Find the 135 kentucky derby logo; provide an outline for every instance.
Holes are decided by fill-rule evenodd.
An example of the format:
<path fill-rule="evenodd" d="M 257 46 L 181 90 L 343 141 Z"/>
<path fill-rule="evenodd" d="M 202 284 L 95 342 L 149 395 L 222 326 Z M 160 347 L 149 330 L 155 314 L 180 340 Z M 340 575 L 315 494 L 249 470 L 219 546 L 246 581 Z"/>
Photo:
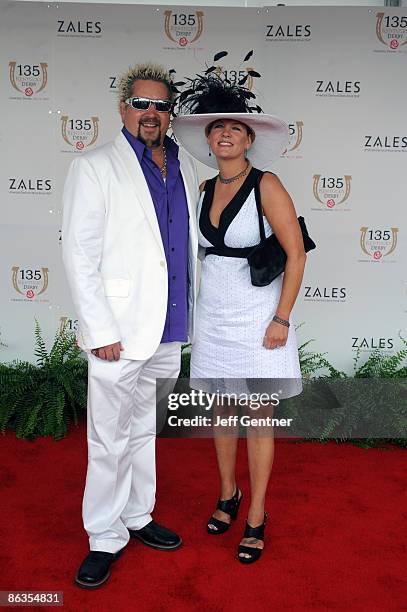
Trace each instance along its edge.
<path fill-rule="evenodd" d="M 41 62 L 37 64 L 29 64 L 17 63 L 17 61 L 9 61 L 9 79 L 12 86 L 20 95 L 18 96 L 12 96 L 13 99 L 19 98 L 28 99 L 36 98 L 38 94 L 44 91 L 46 87 L 48 79 L 48 64 L 45 62 Z M 47 98 L 41 97 L 42 100 Z"/>
<path fill-rule="evenodd" d="M 14 289 L 21 298 L 12 298 L 13 301 L 31 301 L 42 295 L 47 291 L 49 280 L 48 274 L 50 270 L 46 267 L 42 267 L 37 269 L 14 266 L 12 268 L 12 284 Z M 48 300 L 40 300 L 43 301 L 50 301 Z"/>
<path fill-rule="evenodd" d="M 76 332 L 78 328 L 78 319 L 71 317 L 65 316 L 61 316 L 59 320 L 59 328 L 58 328 L 60 333 L 67 333 Z"/>
<path fill-rule="evenodd" d="M 201 36 L 203 31 L 203 19 L 204 15 L 203 11 L 198 11 L 189 13 L 179 12 L 175 12 L 171 10 L 166 10 L 164 13 L 164 30 L 167 38 L 181 48 L 191 45 L 197 42 Z"/>
<path fill-rule="evenodd" d="M 378 12 L 376 15 L 376 35 L 379 42 L 386 46 L 388 51 L 402 51 L 407 52 L 407 15 L 387 14 L 383 12 Z"/>
<path fill-rule="evenodd" d="M 257 76 L 258 74 L 253 67 L 249 67 L 242 69 L 228 69 L 221 66 L 216 66 L 216 73 L 219 75 L 223 74 L 225 78 L 229 80 L 233 83 L 238 83 L 251 91 L 253 88 L 254 80 L 254 76 Z"/>
<path fill-rule="evenodd" d="M 396 250 L 398 237 L 398 233 L 399 229 L 395 227 L 383 229 L 384 228 L 370 228 L 365 226 L 360 228 L 360 245 L 362 252 L 366 255 L 368 259 L 361 259 L 358 261 L 366 261 L 381 262 L 385 261 L 390 262 L 394 262 L 394 258 L 386 259 Z"/>
<path fill-rule="evenodd" d="M 313 176 L 313 194 L 315 199 L 322 205 L 324 210 L 337 210 L 337 207 L 348 201 L 351 191 L 351 184 L 352 176 L 350 175 L 337 176 L 335 177 L 317 174 Z M 321 210 L 320 206 L 318 209 L 313 208 L 313 210 Z M 349 210 L 349 206 L 345 208 Z M 345 210 L 343 207 L 341 210 Z"/>
<path fill-rule="evenodd" d="M 289 140 L 288 147 L 281 157 L 301 159 L 302 157 L 300 150 L 303 138 L 304 122 L 300 120 L 298 120 L 288 124 L 289 132 Z"/>
<path fill-rule="evenodd" d="M 98 127 L 99 117 L 93 117 L 84 119 L 80 118 L 71 118 L 68 116 L 61 116 L 62 126 L 62 136 L 64 141 L 76 152 L 80 152 L 94 144 L 97 140 L 99 132 L 99 125 Z"/>

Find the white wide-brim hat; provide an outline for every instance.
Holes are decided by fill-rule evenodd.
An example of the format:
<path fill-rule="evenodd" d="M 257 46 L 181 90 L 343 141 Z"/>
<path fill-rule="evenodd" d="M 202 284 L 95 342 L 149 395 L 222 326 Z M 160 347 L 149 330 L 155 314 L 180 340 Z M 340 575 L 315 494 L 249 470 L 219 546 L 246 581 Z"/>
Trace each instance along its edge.
<path fill-rule="evenodd" d="M 250 127 L 255 132 L 255 139 L 246 155 L 253 166 L 261 170 L 266 169 L 287 150 L 289 137 L 288 125 L 278 117 L 262 113 L 209 113 L 207 114 L 190 114 L 177 116 L 173 121 L 172 128 L 177 140 L 188 153 L 196 159 L 209 167 L 217 169 L 216 156 L 210 154 L 205 129 L 211 123 L 219 119 L 229 119 L 238 121 Z"/>

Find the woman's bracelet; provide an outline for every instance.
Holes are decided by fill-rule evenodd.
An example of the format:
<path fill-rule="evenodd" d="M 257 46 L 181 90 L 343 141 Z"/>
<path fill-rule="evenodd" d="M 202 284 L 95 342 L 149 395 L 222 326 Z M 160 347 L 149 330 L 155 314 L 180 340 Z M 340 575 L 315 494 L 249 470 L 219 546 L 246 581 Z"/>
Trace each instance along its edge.
<path fill-rule="evenodd" d="M 290 325 L 289 321 L 279 317 L 280 316 L 274 315 L 272 320 L 285 326 L 288 328 L 290 327 Z"/>

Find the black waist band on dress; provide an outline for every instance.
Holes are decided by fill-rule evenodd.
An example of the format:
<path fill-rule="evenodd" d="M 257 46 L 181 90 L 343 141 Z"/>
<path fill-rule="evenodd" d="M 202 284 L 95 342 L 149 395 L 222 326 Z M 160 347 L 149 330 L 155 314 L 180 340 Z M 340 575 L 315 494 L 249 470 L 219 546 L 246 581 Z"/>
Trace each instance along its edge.
<path fill-rule="evenodd" d="M 243 258 L 247 258 L 250 253 L 253 250 L 254 246 L 249 247 L 235 248 L 223 246 L 216 246 L 214 247 L 209 247 L 205 249 L 205 256 L 212 254 L 220 256 L 228 257 Z"/>

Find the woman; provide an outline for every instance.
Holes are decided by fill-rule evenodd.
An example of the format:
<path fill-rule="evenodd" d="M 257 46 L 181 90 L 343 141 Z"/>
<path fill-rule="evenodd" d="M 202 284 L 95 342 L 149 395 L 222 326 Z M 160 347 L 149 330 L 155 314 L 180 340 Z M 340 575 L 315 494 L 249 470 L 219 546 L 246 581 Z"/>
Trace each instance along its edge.
<path fill-rule="evenodd" d="M 181 110 L 190 112 L 176 117 L 173 127 L 176 137 L 188 152 L 200 161 L 219 170 L 218 175 L 202 184 L 198 212 L 199 242 L 206 255 L 202 263 L 200 292 L 197 305 L 196 332 L 191 357 L 191 387 L 214 393 L 242 390 L 246 379 L 296 379 L 296 384 L 285 389 L 282 397 L 289 397 L 301 392 L 300 371 L 296 339 L 290 315 L 300 288 L 306 258 L 301 232 L 292 200 L 277 177 L 270 173 L 263 174 L 255 167 L 266 168 L 287 148 L 288 136 L 287 126 L 279 119 L 269 115 L 252 113 L 248 103 L 253 94 L 243 87 L 232 85 L 219 75 L 211 75 L 194 80 L 187 96 L 183 96 Z M 259 559 L 264 546 L 265 510 L 265 496 L 273 461 L 274 443 L 272 431 L 266 437 L 252 429 L 246 434 L 251 488 L 250 503 L 244 535 L 238 549 L 238 559 L 243 563 L 251 563 Z M 224 533 L 237 516 L 242 494 L 236 483 L 235 470 L 238 436 L 217 434 L 215 442 L 221 485 L 218 506 L 206 525 L 208 533 L 215 536 Z M 260 193 L 266 237 L 274 232 L 287 255 L 286 271 L 265 288 L 251 285 L 249 265 L 246 258 L 237 250 L 259 244 L 259 218 L 256 206 L 255 191 L 256 180 L 260 182 Z"/>

